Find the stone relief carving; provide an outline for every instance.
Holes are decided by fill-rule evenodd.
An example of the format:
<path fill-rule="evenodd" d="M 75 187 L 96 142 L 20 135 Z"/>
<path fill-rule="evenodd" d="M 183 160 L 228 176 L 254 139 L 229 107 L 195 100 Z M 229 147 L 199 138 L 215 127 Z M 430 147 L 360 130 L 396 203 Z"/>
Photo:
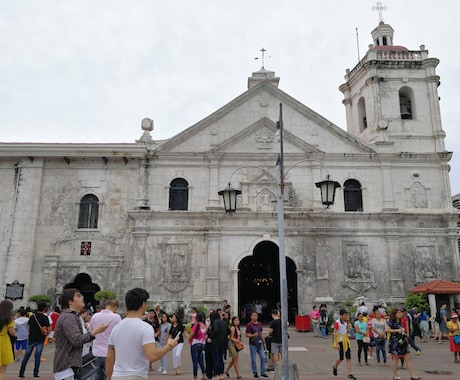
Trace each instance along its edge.
<path fill-rule="evenodd" d="M 346 275 L 348 280 L 359 280 L 357 281 L 373 280 L 371 274 L 369 262 L 368 246 L 359 244 L 345 244 L 343 251 L 343 255 L 344 271 Z"/>
<path fill-rule="evenodd" d="M 413 260 L 416 280 L 416 282 L 424 282 L 432 280 L 438 277 L 437 271 L 436 258 L 436 251 L 433 245 L 427 246 L 415 246 L 414 258 L 416 259 Z"/>
<path fill-rule="evenodd" d="M 257 192 L 255 196 L 255 206 L 257 211 L 274 211 L 275 209 L 276 196 L 270 189 L 266 188 L 263 188 Z"/>
<path fill-rule="evenodd" d="M 274 134 L 270 129 L 266 128 L 262 128 L 256 132 L 255 135 L 255 140 L 258 145 L 258 148 L 269 148 L 268 144 L 271 144 L 274 140 Z"/>
<path fill-rule="evenodd" d="M 166 249 L 162 251 L 161 260 L 161 279 L 159 283 L 172 292 L 176 293 L 186 288 L 190 284 L 189 244 L 187 243 L 172 243 L 166 245 Z"/>
<path fill-rule="evenodd" d="M 412 205 L 412 207 L 417 208 L 427 208 L 427 198 L 426 191 L 425 187 L 418 182 L 415 182 L 410 188 L 410 198 Z"/>
<path fill-rule="evenodd" d="M 294 207 L 299 207 L 302 205 L 302 201 L 299 198 L 295 190 L 292 186 L 289 186 L 289 206 Z"/>

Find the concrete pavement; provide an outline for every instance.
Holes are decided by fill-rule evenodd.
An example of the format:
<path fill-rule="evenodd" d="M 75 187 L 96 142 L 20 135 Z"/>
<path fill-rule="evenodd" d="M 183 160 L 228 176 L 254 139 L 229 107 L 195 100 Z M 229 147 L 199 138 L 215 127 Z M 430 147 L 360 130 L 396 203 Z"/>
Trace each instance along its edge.
<path fill-rule="evenodd" d="M 345 361 L 338 367 L 338 376 L 334 377 L 332 373 L 332 363 L 337 359 L 337 351 L 332 349 L 332 339 L 315 338 L 312 332 L 297 332 L 294 327 L 289 327 L 290 338 L 289 343 L 289 361 L 297 363 L 300 380 L 323 379 L 327 380 L 347 378 Z M 417 339 L 417 343 L 422 349 L 421 355 L 417 356 L 412 352 L 413 366 L 417 375 L 426 380 L 460 380 L 460 363 L 454 363 L 454 355 L 449 350 L 449 342 L 445 339 L 441 345 L 434 341 L 422 343 Z M 357 344 L 352 340 L 352 353 L 353 373 L 358 379 L 387 380 L 392 378 L 391 359 L 388 358 L 389 367 L 378 367 L 375 358 L 370 360 L 370 366 L 357 366 Z M 163 375 L 155 370 L 149 373 L 149 379 L 169 380 L 192 379 L 192 368 L 189 348 L 187 344 L 182 351 L 182 375 L 178 376 L 173 375 L 171 354 L 168 354 L 168 375 Z M 55 347 L 51 344 L 44 349 L 43 357 L 48 361 L 41 363 L 40 371 L 40 380 L 53 380 L 52 364 Z M 240 372 L 244 379 L 253 379 L 250 362 L 250 356 L 248 347 L 240 352 L 239 361 Z M 17 379 L 20 363 L 15 363 L 7 367 L 6 380 Z M 34 362 L 31 357 L 26 370 L 26 379 L 32 379 Z M 404 380 L 411 378 L 406 369 L 398 370 L 398 375 Z M 230 378 L 237 378 L 232 368 L 230 372 Z M 155 369 L 159 368 L 159 362 L 154 364 Z M 273 372 L 269 372 L 270 378 L 275 377 Z M 264 326 L 265 334 L 268 329 Z M 244 338 L 246 345 L 248 340 Z"/>

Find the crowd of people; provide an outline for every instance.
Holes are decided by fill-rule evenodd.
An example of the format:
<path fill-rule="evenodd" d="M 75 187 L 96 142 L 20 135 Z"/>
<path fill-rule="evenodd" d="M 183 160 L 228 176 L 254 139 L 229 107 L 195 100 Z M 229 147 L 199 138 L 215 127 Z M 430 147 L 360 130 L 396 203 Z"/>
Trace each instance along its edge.
<path fill-rule="evenodd" d="M 21 362 L 18 377 L 24 378 L 29 360 L 34 352 L 33 378 L 38 379 L 43 350 L 50 341 L 55 343 L 53 370 L 55 380 L 83 380 L 81 371 L 86 355 L 93 356 L 95 367 L 91 374 L 91 380 L 123 380 L 140 378 L 147 379 L 149 371 L 154 371 L 153 362 L 159 362 L 160 366 L 157 370 L 163 374 L 168 374 L 168 354 L 171 350 L 173 375 L 182 375 L 181 357 L 184 347 L 188 342 L 194 378 L 220 380 L 230 376 L 230 370 L 234 371 L 237 379 L 241 379 L 238 360 L 239 352 L 244 349 L 243 336 L 247 337 L 253 378 L 268 378 L 268 373 L 281 358 L 282 342 L 280 311 L 276 309 L 271 311 L 271 321 L 266 335 L 260 320 L 260 310 L 248 309 L 249 319 L 243 332 L 240 326 L 240 316 L 231 316 L 231 307 L 225 300 L 221 308 L 209 310 L 205 313 L 192 308 L 190 322 L 184 325 L 180 315 L 175 313 L 168 315 L 159 304 L 152 308 L 147 307 L 149 295 L 145 289 L 135 288 L 125 294 L 126 313 L 123 319 L 117 312 L 119 305 L 117 300 L 107 300 L 94 313 L 86 308 L 84 298 L 78 289 L 64 289 L 59 301 L 61 309 L 57 306 L 51 313 L 45 303 L 38 303 L 36 312 L 22 307 L 13 316 L 13 304 L 8 300 L 0 301 L 0 380 L 4 380 L 7 366 L 15 361 Z M 378 366 L 387 366 L 387 352 L 392 358 L 393 380 L 399 380 L 397 368 L 406 366 L 412 380 L 421 379 L 416 374 L 411 362 L 410 345 L 418 356 L 422 351 L 414 340 L 418 337 L 423 344 L 430 339 L 428 316 L 415 305 L 411 309 L 395 308 L 388 314 L 384 307 L 375 306 L 370 312 L 364 302 L 358 307 L 352 322 L 348 310 L 340 309 L 340 316 L 333 324 L 333 347 L 338 350 L 338 358 L 332 366 L 332 372 L 337 377 L 339 365 L 346 359 L 347 375 L 350 380 L 357 379 L 352 373 L 352 358 L 350 338 L 355 338 L 357 345 L 356 356 L 358 365 L 370 365 L 369 360 L 375 357 Z M 454 361 L 460 364 L 460 336 L 459 309 L 447 314 L 447 305 L 443 304 L 436 317 L 436 323 L 439 333 L 434 335 L 442 345 L 445 334 L 449 337 L 450 351 L 454 353 Z M 328 318 L 327 307 L 324 303 L 318 309 L 315 305 L 310 314 L 314 335 L 328 338 Z"/>
<path fill-rule="evenodd" d="M 154 308 L 147 309 L 148 291 L 138 288 L 128 291 L 125 297 L 126 312 L 123 320 L 117 312 L 119 305 L 118 300 L 108 300 L 93 313 L 85 304 L 84 297 L 78 289 L 71 288 L 64 290 L 59 299 L 61 309 L 57 307 L 50 313 L 45 303 L 38 303 L 36 312 L 22 307 L 13 316 L 13 304 L 7 300 L 0 302 L 0 329 L 1 335 L 0 380 L 4 380 L 7 365 L 16 361 L 21 362 L 18 377 L 24 379 L 29 359 L 35 351 L 33 374 L 35 380 L 39 379 L 40 363 L 45 360 L 41 357 L 44 347 L 52 341 L 55 345 L 53 368 L 54 380 L 83 380 L 82 370 L 87 353 L 93 357 L 95 367 L 90 376 L 91 380 L 148 378 L 148 372 L 154 370 L 152 363 L 160 361 L 159 373 L 167 374 L 168 362 L 167 353 L 171 350 L 174 375 L 181 375 L 181 354 L 186 341 L 189 345 L 194 378 L 209 379 L 220 380 L 230 376 L 230 370 L 234 371 L 237 379 L 241 379 L 238 362 L 239 352 L 245 348 L 239 316 L 231 317 L 231 306 L 224 300 L 222 307 L 205 313 L 192 310 L 190 323 L 184 325 L 177 314 L 167 315 L 158 303 Z M 254 378 L 267 377 L 265 355 L 268 339 L 263 337 L 261 324 L 258 320 L 259 314 L 253 311 L 244 335 L 248 338 Z M 278 310 L 274 310 L 272 314 L 274 321 L 269 330 L 273 337 L 275 363 L 281 351 L 281 329 Z M 260 359 L 259 372 L 256 361 L 257 355 Z M 225 368 L 227 354 L 230 360 Z"/>
<path fill-rule="evenodd" d="M 413 367 L 409 347 L 413 347 L 417 356 L 421 354 L 421 350 L 415 341 L 415 337 L 420 337 L 422 344 L 430 340 L 427 312 L 419 311 L 418 305 L 414 305 L 408 311 L 406 307 L 394 308 L 388 316 L 384 307 L 376 306 L 370 312 L 364 302 L 357 309 L 353 322 L 350 321 L 350 316 L 347 310 L 341 308 L 340 317 L 333 323 L 333 347 L 338 350 L 339 356 L 332 368 L 333 375 L 338 376 L 338 366 L 346 359 L 348 379 L 357 380 L 352 373 L 352 359 L 350 337 L 356 338 L 357 348 L 357 362 L 358 366 L 370 364 L 368 359 L 373 359 L 374 351 L 378 366 L 387 366 L 387 353 L 391 355 L 393 380 L 400 380 L 398 373 L 398 364 L 402 368 L 406 367 L 410 375 L 411 380 L 418 380 L 422 378 L 417 376 Z M 454 353 L 455 363 L 460 363 L 460 327 L 459 318 L 460 310 L 453 309 L 449 319 L 445 310 L 447 305 L 443 304 L 440 310 L 439 320 L 435 321 L 439 327 L 439 335 L 434 334 L 434 339 L 439 338 L 438 342 L 442 344 L 443 334 L 448 333 L 450 347 L 450 351 Z M 319 314 L 314 306 L 312 313 L 316 321 L 320 318 Z M 313 324 L 319 324 L 318 320 Z"/>

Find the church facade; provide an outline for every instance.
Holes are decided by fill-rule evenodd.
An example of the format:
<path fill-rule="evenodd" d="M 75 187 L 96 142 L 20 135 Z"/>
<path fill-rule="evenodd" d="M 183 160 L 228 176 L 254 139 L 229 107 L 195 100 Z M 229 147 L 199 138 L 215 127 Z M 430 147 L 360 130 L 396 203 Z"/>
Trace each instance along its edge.
<path fill-rule="evenodd" d="M 273 176 L 280 145 L 275 134 L 280 102 L 283 106 L 285 184 L 284 199 L 287 281 L 290 315 L 308 312 L 314 304 L 323 303 L 336 306 L 360 296 L 372 301 L 401 302 L 412 286 L 438 278 L 460 282 L 460 261 L 458 247 L 458 211 L 453 207 L 448 172 L 452 153 L 445 150 L 438 95 L 437 58 L 431 58 L 423 45 L 417 51 L 393 45 L 393 28 L 382 22 L 372 31 L 373 43 L 362 60 L 351 70 L 347 70 L 341 89 L 348 127 L 346 132 L 281 90 L 275 73 L 263 68 L 248 78 L 248 90 L 206 118 L 166 141 L 154 141 L 153 120 L 142 120 L 143 135 L 133 144 L 66 144 L 0 143 L 0 165 L 3 185 L 0 189 L 1 284 L 6 295 L 22 290 L 15 303 L 19 306 L 32 294 L 56 295 L 69 283 L 78 284 L 90 300 L 95 289 L 111 290 L 120 297 L 130 288 L 139 286 L 148 289 L 153 300 L 172 310 L 178 305 L 217 306 L 225 298 L 235 309 L 259 299 L 270 308 L 279 303 L 278 229 L 276 205 L 277 188 Z M 315 184 L 328 175 L 341 184 L 332 207 L 325 209 Z M 241 192 L 235 214 L 225 214 L 219 193 L 230 181 Z"/>

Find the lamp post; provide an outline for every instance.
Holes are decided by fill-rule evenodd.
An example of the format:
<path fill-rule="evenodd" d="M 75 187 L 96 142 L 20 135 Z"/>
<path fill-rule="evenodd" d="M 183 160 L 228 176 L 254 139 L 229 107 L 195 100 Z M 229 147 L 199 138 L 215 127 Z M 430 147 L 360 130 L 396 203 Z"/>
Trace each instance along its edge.
<path fill-rule="evenodd" d="M 281 379 L 288 380 L 289 378 L 288 339 L 288 303 L 287 282 L 286 263 L 285 246 L 284 207 L 283 202 L 285 177 L 292 168 L 305 161 L 316 161 L 323 165 L 326 169 L 327 175 L 325 180 L 314 184 L 321 190 L 322 203 L 328 208 L 334 203 L 335 195 L 335 190 L 341 186 L 338 182 L 332 181 L 326 167 L 321 161 L 314 159 L 306 159 L 298 161 L 285 172 L 284 171 L 283 130 L 282 109 L 282 104 L 280 103 L 279 121 L 277 123 L 277 134 L 280 144 L 280 150 L 276 164 L 277 168 L 277 174 L 275 176 L 262 167 L 254 165 L 247 165 L 237 168 L 230 177 L 227 188 L 217 193 L 223 197 L 225 209 L 227 213 L 235 213 L 237 197 L 242 191 L 234 189 L 231 185 L 231 179 L 236 172 L 243 168 L 251 167 L 259 169 L 276 181 L 277 189 L 277 206 L 278 228 L 279 250 L 280 299 L 281 307 L 282 352 L 283 375 Z"/>

